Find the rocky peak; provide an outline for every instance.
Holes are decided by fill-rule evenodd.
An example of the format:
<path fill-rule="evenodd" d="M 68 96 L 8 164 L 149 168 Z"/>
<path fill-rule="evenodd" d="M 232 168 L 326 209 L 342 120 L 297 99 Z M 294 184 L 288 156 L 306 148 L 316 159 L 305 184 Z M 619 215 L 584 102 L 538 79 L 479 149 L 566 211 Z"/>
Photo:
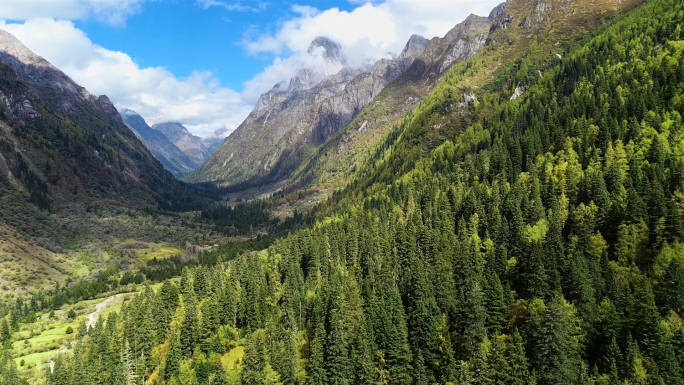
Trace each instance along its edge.
<path fill-rule="evenodd" d="M 335 42 L 327 37 L 319 36 L 314 39 L 311 43 L 307 51 L 309 54 L 314 55 L 319 51 L 323 52 L 321 56 L 327 60 L 336 61 L 342 61 L 341 46 L 339 43 Z"/>
<path fill-rule="evenodd" d="M 401 58 L 414 57 L 418 56 L 424 52 L 429 42 L 429 40 L 419 35 L 414 34 L 410 38 L 399 56 Z"/>
<path fill-rule="evenodd" d="M 181 123 L 175 122 L 167 122 L 153 125 L 152 129 L 159 131 L 163 134 L 176 146 L 192 160 L 195 164 L 200 165 L 211 155 L 207 149 L 201 138 L 198 137 L 189 132 Z"/>
<path fill-rule="evenodd" d="M 126 108 L 122 108 L 118 111 L 124 120 L 126 124 L 130 126 L 134 125 L 133 122 L 142 124 L 146 124 L 146 123 L 142 117 L 136 112 L 132 110 Z"/>
<path fill-rule="evenodd" d="M 181 123 L 177 122 L 166 122 L 153 125 L 152 128 L 163 133 L 168 138 L 172 141 L 175 141 L 179 139 L 184 136 L 193 136 Z"/>
<path fill-rule="evenodd" d="M 100 95 L 97 99 L 96 103 L 101 109 L 107 113 L 115 118 L 118 122 L 123 123 L 124 122 L 118 111 L 113 104 L 109 98 L 105 95 Z"/>
<path fill-rule="evenodd" d="M 61 100 L 56 106 L 60 111 L 70 113 L 79 113 L 75 105 L 81 101 L 89 102 L 106 112 L 119 122 L 121 122 L 121 118 L 107 97 L 99 98 L 91 94 L 84 88 L 75 83 L 71 78 L 47 61 L 30 50 L 8 31 L 0 30 L 0 63 L 7 65 L 15 72 L 18 78 L 26 82 L 31 86 L 29 92 L 37 97 L 48 97 Z"/>
<path fill-rule="evenodd" d="M 491 22 L 495 22 L 496 18 L 505 13 L 507 2 L 503 2 L 494 8 L 490 13 L 488 17 L 488 18 Z"/>
<path fill-rule="evenodd" d="M 507 29 L 508 25 L 513 21 L 513 18 L 508 14 L 507 9 L 507 3 L 503 3 L 498 6 L 490 13 L 489 18 L 491 25 L 489 35 L 491 35 L 497 31 L 503 29 Z"/>
<path fill-rule="evenodd" d="M 0 29 L 0 52 L 3 53 L 3 62 L 5 58 L 5 55 L 9 55 L 20 62 L 26 65 L 37 65 L 50 66 L 49 62 L 34 53 L 21 43 L 18 39 L 8 32 Z"/>

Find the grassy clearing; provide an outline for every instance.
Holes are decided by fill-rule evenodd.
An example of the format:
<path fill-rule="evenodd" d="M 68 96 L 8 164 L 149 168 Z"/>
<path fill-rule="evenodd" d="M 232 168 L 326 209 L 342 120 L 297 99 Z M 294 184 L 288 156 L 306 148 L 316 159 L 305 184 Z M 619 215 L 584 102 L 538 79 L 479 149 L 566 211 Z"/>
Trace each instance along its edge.
<path fill-rule="evenodd" d="M 96 310 L 97 304 L 101 303 L 109 297 L 79 302 L 71 306 L 66 305 L 61 309 L 54 312 L 54 316 L 50 318 L 49 313 L 41 313 L 35 323 L 23 325 L 20 331 L 14 334 L 13 349 L 15 361 L 19 367 L 19 371 L 31 384 L 35 384 L 39 375 L 45 366 L 49 364 L 56 355 L 64 352 L 71 348 L 81 322 L 87 322 L 88 316 Z M 99 317 L 107 318 L 110 313 L 120 310 L 124 302 L 128 300 L 135 293 L 127 293 L 116 297 L 107 303 L 107 307 L 99 313 Z M 67 315 L 72 308 L 78 316 L 70 320 Z M 74 331 L 70 334 L 65 333 L 69 327 Z M 23 359 L 24 365 L 20 366 Z"/>
<path fill-rule="evenodd" d="M 152 242 L 145 242 L 134 239 L 129 239 L 122 241 L 116 241 L 114 245 L 114 249 L 131 259 L 135 267 L 138 268 L 145 266 L 148 261 L 155 259 L 162 259 L 182 255 L 184 251 L 179 248 L 171 245 L 165 242 L 158 243 Z"/>

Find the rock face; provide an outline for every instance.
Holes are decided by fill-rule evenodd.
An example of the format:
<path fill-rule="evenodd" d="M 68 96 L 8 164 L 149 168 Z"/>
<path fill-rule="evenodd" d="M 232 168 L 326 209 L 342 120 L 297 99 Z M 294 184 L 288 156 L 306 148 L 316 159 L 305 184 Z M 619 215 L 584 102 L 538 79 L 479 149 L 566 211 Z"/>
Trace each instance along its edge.
<path fill-rule="evenodd" d="M 203 142 L 201 138 L 191 134 L 182 124 L 175 122 L 168 122 L 153 125 L 152 128 L 165 136 L 191 160 L 195 165 L 200 165 L 206 161 L 211 154 Z"/>
<path fill-rule="evenodd" d="M 94 96 L 49 62 L 32 52 L 10 33 L 0 30 L 0 160 L 0 178 L 19 181 L 30 196 L 30 201 L 43 209 L 49 209 L 53 201 L 63 199 L 74 202 L 70 197 L 94 197 L 116 199 L 128 199 L 129 203 L 162 201 L 161 195 L 154 193 L 160 189 L 170 192 L 183 187 L 151 154 L 124 122 L 107 96 Z"/>
<path fill-rule="evenodd" d="M 340 45 L 324 37 L 315 38 L 309 47 L 309 54 L 322 65 L 312 68 L 301 68 L 290 81 L 277 84 L 269 91 L 261 96 L 255 108 L 245 121 L 232 133 L 204 165 L 187 177 L 188 181 L 199 182 L 211 181 L 226 185 L 233 185 L 241 183 L 255 185 L 282 181 L 288 178 L 325 143 L 338 132 L 351 123 L 353 119 L 391 83 L 413 70 L 421 76 L 429 66 L 431 75 L 435 77 L 443 73 L 456 63 L 470 57 L 481 49 L 484 45 L 491 22 L 486 18 L 472 15 L 441 38 L 435 38 L 431 40 L 415 35 L 410 38 L 402 52 L 395 59 L 381 59 L 374 64 L 358 68 L 347 67 Z"/>
<path fill-rule="evenodd" d="M 150 151 L 162 164 L 168 170 L 176 177 L 181 178 L 200 166 L 192 160 L 173 143 L 162 133 L 151 128 L 140 115 L 133 111 L 126 108 L 119 110 L 125 124 L 134 131 L 139 138 Z"/>
<path fill-rule="evenodd" d="M 419 35 L 414 34 L 410 38 L 405 47 L 399 56 L 401 58 L 410 57 L 414 57 L 419 55 L 423 53 L 429 43 L 429 40 Z"/>

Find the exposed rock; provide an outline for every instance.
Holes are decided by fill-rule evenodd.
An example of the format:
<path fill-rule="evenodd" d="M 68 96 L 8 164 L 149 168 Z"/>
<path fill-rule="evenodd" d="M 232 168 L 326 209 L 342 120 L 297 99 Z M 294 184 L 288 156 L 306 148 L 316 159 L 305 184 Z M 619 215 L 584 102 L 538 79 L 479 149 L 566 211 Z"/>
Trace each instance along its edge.
<path fill-rule="evenodd" d="M 108 99 L 100 102 L 99 98 L 93 95 L 77 84 L 70 78 L 43 58 L 32 52 L 10 33 L 0 29 L 0 62 L 12 68 L 19 79 L 28 82 L 33 86 L 30 88 L 31 96 L 43 99 L 50 99 L 57 102 L 53 104 L 60 112 L 70 114 L 79 112 L 76 106 L 81 102 L 88 102 L 110 115 L 121 123 L 121 118 L 111 104 Z M 24 102 L 26 98 L 17 96 L 16 101 L 20 99 L 23 106 L 20 112 L 28 114 L 21 117 L 28 117 L 33 113 Z"/>
<path fill-rule="evenodd" d="M 412 35 L 399 56 L 400 58 L 404 58 L 415 57 L 420 55 L 424 52 L 426 48 L 429 43 L 429 40 L 419 35 Z"/>
<path fill-rule="evenodd" d="M 216 130 L 211 134 L 202 139 L 202 141 L 210 154 L 212 154 L 222 145 L 225 140 L 229 135 L 231 131 L 226 128 L 222 128 Z"/>
<path fill-rule="evenodd" d="M 463 108 L 464 107 L 475 105 L 479 102 L 478 101 L 477 96 L 472 93 L 463 93 L 462 96 L 463 102 L 459 103 L 458 106 Z"/>
<path fill-rule="evenodd" d="M 16 96 L 11 94 L 6 95 L 0 91 L 0 102 L 4 104 L 6 108 L 10 111 L 13 118 L 17 119 L 36 118 L 40 116 L 38 112 L 34 109 L 32 104 L 26 97 L 25 95 L 20 95 Z"/>
<path fill-rule="evenodd" d="M 505 13 L 506 8 L 507 4 L 506 2 L 502 2 L 502 3 L 495 7 L 490 13 L 488 17 L 488 18 L 490 22 L 494 22 L 498 17 Z"/>
<path fill-rule="evenodd" d="M 158 131 L 163 134 L 191 160 L 197 165 L 201 165 L 211 155 L 205 146 L 201 138 L 191 134 L 182 124 L 175 122 L 154 124 L 151 128 Z"/>
<path fill-rule="evenodd" d="M 110 100 L 106 95 L 100 95 L 97 99 L 97 105 L 101 107 L 103 111 L 104 111 L 111 115 L 118 121 L 121 123 L 124 123 L 122 118 L 113 104 Z"/>
<path fill-rule="evenodd" d="M 535 8 L 535 14 L 537 22 L 541 22 L 544 21 L 544 14 L 552 10 L 552 6 L 550 2 L 547 1 L 549 0 L 538 0 L 536 5 Z"/>
<path fill-rule="evenodd" d="M 510 100 L 514 100 L 518 98 L 524 94 L 525 92 L 525 88 L 520 86 L 517 86 L 514 91 L 512 96 L 511 96 Z"/>
<path fill-rule="evenodd" d="M 489 31 L 489 35 L 491 35 L 497 31 L 503 29 L 507 29 L 508 25 L 512 23 L 513 19 L 506 11 L 506 3 L 503 3 L 498 6 L 490 13 L 489 18 L 492 24 Z"/>
<path fill-rule="evenodd" d="M 2 154 L 0 154 L 0 180 L 5 179 L 3 180 L 9 183 L 13 183 L 14 182 L 14 178 L 12 173 L 6 162 L 6 161 Z"/>
<path fill-rule="evenodd" d="M 128 199 L 133 204 L 155 204 L 158 190 L 168 191 L 184 187 L 167 172 L 131 130 L 127 127 L 109 99 L 105 96 L 98 97 L 90 93 L 49 62 L 32 52 L 8 32 L 0 30 L 0 59 L 3 81 L 0 85 L 0 109 L 4 110 L 0 117 L 6 123 L 0 131 L 2 141 L 12 141 L 11 133 L 5 127 L 23 124 L 28 134 L 39 140 L 22 142 L 21 148 L 15 151 L 0 145 L 0 152 L 3 158 L 2 177 L 18 174 L 19 158 L 40 169 L 48 164 L 51 170 L 45 173 L 46 185 L 40 186 L 41 204 L 45 204 L 47 195 L 57 201 L 73 202 L 86 196 L 119 200 Z M 46 146 L 39 144 L 41 140 L 51 141 L 51 149 L 46 152 Z M 58 138 L 68 135 L 68 140 Z"/>
<path fill-rule="evenodd" d="M 520 26 L 526 28 L 524 27 L 529 27 L 531 25 L 530 18 L 529 16 L 526 16 L 520 24 Z"/>

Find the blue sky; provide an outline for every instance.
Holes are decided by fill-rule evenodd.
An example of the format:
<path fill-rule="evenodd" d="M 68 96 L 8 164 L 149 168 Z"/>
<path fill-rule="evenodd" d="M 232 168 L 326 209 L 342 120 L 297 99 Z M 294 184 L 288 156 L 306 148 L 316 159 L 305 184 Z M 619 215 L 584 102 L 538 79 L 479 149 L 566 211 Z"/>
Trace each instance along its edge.
<path fill-rule="evenodd" d="M 168 121 L 179 121 L 195 134 L 203 137 L 219 129 L 234 130 L 247 116 L 261 95 L 279 82 L 289 80 L 298 68 L 322 65 L 306 51 L 310 43 L 316 36 L 325 36 L 340 43 L 348 66 L 358 66 L 399 53 L 412 33 L 429 37 L 442 36 L 471 13 L 486 16 L 501 0 L 322 0 L 4 0 L 0 10 L 0 27 L 15 35 L 24 45 L 45 58 L 91 92 L 98 95 L 107 94 L 118 108 L 124 107 L 137 111 L 150 124 Z"/>

